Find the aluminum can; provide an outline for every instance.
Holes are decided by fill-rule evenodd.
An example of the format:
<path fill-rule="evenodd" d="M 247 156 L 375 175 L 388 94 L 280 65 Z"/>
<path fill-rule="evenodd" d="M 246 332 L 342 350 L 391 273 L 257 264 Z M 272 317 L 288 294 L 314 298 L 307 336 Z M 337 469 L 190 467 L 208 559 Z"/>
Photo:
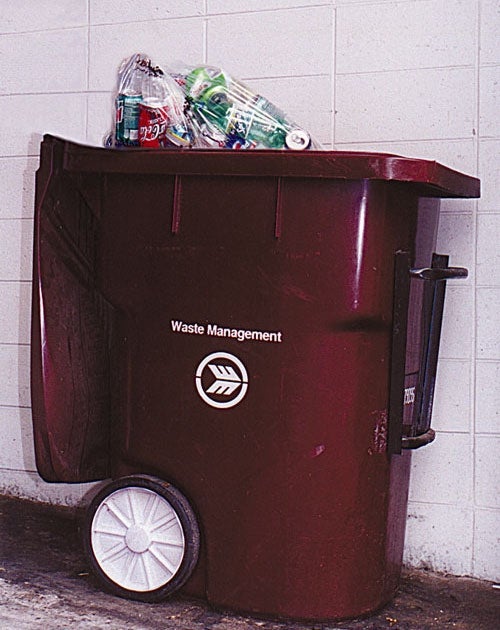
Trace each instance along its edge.
<path fill-rule="evenodd" d="M 139 106 L 143 96 L 136 94 L 132 95 L 122 94 L 118 94 L 116 101 L 116 131 L 115 136 L 117 145 L 135 146 L 139 146 Z"/>
<path fill-rule="evenodd" d="M 187 127 L 176 120 L 171 108 L 168 104 L 153 104 L 143 100 L 139 107 L 139 143 L 141 147 L 158 148 L 162 148 L 174 146 L 179 147 L 186 147 L 190 145 L 191 141 L 191 136 Z"/>
<path fill-rule="evenodd" d="M 155 148 L 164 147 L 167 143 L 166 130 L 170 122 L 167 106 L 152 106 L 142 102 L 139 107 L 139 142 L 140 146 Z"/>

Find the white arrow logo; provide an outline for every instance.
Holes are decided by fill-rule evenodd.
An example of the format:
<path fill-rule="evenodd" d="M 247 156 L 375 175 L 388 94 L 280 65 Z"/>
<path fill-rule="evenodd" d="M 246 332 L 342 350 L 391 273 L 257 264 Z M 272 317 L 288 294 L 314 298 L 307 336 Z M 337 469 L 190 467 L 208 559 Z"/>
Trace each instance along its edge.
<path fill-rule="evenodd" d="M 208 366 L 217 380 L 206 391 L 208 394 L 213 393 L 221 395 L 229 396 L 240 386 L 242 382 L 233 368 L 229 366 L 209 364 Z"/>
<path fill-rule="evenodd" d="M 202 360 L 197 369 L 195 381 L 197 390 L 201 398 L 208 404 L 213 407 L 220 408 L 229 408 L 234 406 L 240 402 L 244 397 L 248 388 L 248 375 L 245 367 L 241 361 L 233 355 L 223 352 L 217 352 L 209 355 Z M 207 367 L 215 379 L 211 384 L 211 378 L 206 376 L 206 371 Z M 222 401 L 216 396 L 223 396 L 228 399 Z"/>

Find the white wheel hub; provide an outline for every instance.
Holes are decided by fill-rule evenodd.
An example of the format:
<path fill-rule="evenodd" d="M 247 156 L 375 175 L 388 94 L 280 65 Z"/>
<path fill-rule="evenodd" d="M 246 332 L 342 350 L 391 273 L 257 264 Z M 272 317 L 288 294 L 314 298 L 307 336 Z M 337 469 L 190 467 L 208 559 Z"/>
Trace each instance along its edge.
<path fill-rule="evenodd" d="M 148 550 L 151 543 L 151 540 L 148 531 L 143 527 L 139 525 L 132 525 L 128 530 L 125 537 L 125 543 L 132 552 L 138 553 L 142 553 Z"/>
<path fill-rule="evenodd" d="M 96 510 L 92 523 L 91 538 L 92 550 L 101 569 L 110 579 L 123 588 L 141 592 L 154 590 L 163 586 L 173 578 L 179 569 L 183 559 L 185 550 L 185 541 L 182 526 L 177 514 L 169 502 L 154 491 L 145 488 L 132 486 L 119 489 L 106 497 Z"/>

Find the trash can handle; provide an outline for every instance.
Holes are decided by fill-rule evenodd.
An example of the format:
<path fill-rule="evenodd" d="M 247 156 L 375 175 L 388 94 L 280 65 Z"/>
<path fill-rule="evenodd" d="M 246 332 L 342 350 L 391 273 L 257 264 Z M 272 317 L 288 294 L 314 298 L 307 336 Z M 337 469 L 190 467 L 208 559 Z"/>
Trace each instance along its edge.
<path fill-rule="evenodd" d="M 468 270 L 466 268 L 458 267 L 451 267 L 441 268 L 437 267 L 435 268 L 430 268 L 410 269 L 410 276 L 413 278 L 432 281 L 436 281 L 460 278 L 467 278 L 468 274 Z"/>
<path fill-rule="evenodd" d="M 444 304 L 446 280 L 451 279 L 465 279 L 468 275 L 468 269 L 448 266 L 448 256 L 434 254 L 431 268 L 410 269 L 410 277 L 426 281 L 426 288 L 427 298 L 423 299 L 428 305 L 427 315 L 425 317 L 427 328 L 419 373 L 419 380 L 416 399 L 417 417 L 415 427 L 417 434 L 412 436 L 406 436 L 402 438 L 402 449 L 415 449 L 430 443 L 435 439 L 435 432 L 430 428 L 437 368 Z"/>
<path fill-rule="evenodd" d="M 436 435 L 434 430 L 430 427 L 425 433 L 414 436 L 402 437 L 402 443 L 401 445 L 402 449 L 416 449 L 429 444 L 434 441 Z"/>
<path fill-rule="evenodd" d="M 464 278 L 468 277 L 468 270 L 460 267 L 448 267 L 448 256 L 433 254 L 431 267 L 412 268 L 410 264 L 410 251 L 397 251 L 395 258 L 392 349 L 389 408 L 388 453 L 400 454 L 403 449 L 416 449 L 432 442 L 436 434 L 430 426 L 433 403 L 445 292 L 446 280 Z M 409 307 L 410 303 L 410 281 L 413 279 L 425 281 L 422 309 L 423 338 L 413 410 L 413 422 L 407 426 L 414 435 L 403 435 L 404 390 Z"/>

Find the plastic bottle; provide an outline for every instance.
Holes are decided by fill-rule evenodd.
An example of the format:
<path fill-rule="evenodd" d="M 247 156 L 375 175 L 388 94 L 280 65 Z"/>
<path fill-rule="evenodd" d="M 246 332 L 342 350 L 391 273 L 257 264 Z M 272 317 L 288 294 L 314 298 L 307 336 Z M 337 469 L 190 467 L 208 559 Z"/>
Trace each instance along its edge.
<path fill-rule="evenodd" d="M 172 78 L 164 73 L 159 67 L 150 68 L 143 81 L 142 92 L 143 98 L 139 106 L 139 142 L 140 146 L 148 147 L 189 146 L 191 142 L 191 137 L 183 112 L 184 97 L 180 89 Z"/>
<path fill-rule="evenodd" d="M 142 100 L 142 84 L 144 72 L 150 60 L 138 54 L 127 60 L 126 64 L 120 69 L 119 80 L 119 91 L 117 95 L 115 104 L 116 112 L 115 141 L 116 145 L 135 146 L 139 146 L 139 105 Z"/>

